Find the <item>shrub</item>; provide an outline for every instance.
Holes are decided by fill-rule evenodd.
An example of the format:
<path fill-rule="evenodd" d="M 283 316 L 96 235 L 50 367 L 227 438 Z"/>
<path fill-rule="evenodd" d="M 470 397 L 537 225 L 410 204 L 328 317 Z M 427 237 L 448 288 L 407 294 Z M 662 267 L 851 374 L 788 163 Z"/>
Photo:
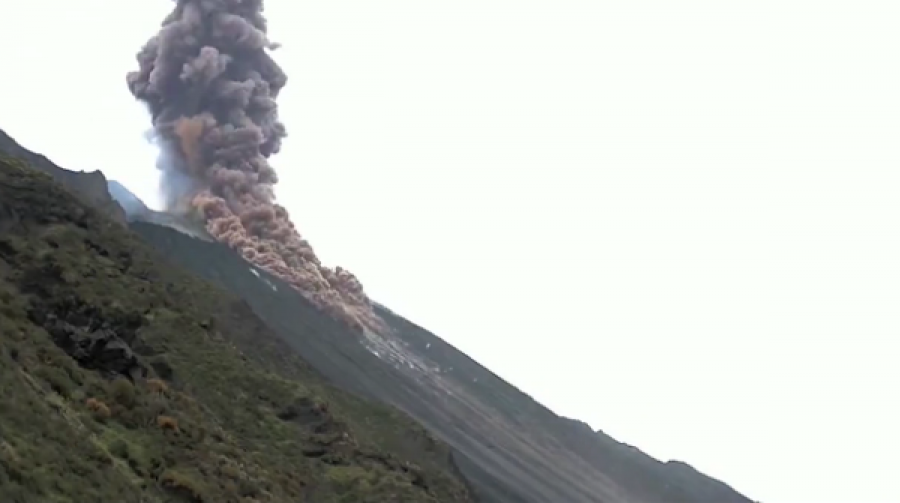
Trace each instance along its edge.
<path fill-rule="evenodd" d="M 167 468 L 160 476 L 159 479 L 160 484 L 169 492 L 178 495 L 185 500 L 199 503 L 204 501 L 202 491 L 196 482 L 187 475 Z"/>
<path fill-rule="evenodd" d="M 134 406 L 136 402 L 136 394 L 133 384 L 128 379 L 122 378 L 118 378 L 111 383 L 110 388 L 110 393 L 115 401 L 129 409 Z"/>
<path fill-rule="evenodd" d="M 146 385 L 151 392 L 161 394 L 165 394 L 168 390 L 168 386 L 165 381 L 157 378 L 151 378 L 146 381 Z"/>
<path fill-rule="evenodd" d="M 161 429 L 166 430 L 177 432 L 179 431 L 179 428 L 177 419 L 173 417 L 164 415 L 157 416 L 157 424 Z"/>
<path fill-rule="evenodd" d="M 86 399 L 86 405 L 93 414 L 96 419 L 103 420 L 107 419 L 111 416 L 111 412 L 109 407 L 103 402 L 93 397 Z"/>

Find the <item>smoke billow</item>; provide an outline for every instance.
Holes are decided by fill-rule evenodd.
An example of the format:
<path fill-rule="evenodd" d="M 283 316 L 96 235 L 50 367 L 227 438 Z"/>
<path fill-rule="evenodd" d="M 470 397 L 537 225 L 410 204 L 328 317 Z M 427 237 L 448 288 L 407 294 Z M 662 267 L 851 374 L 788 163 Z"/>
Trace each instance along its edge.
<path fill-rule="evenodd" d="M 279 179 L 267 159 L 278 152 L 287 131 L 278 118 L 276 99 L 288 77 L 267 52 L 276 48 L 268 39 L 262 0 L 178 0 L 174 9 L 164 20 L 160 30 L 137 54 L 139 69 L 126 76 L 132 94 L 148 106 L 153 122 L 153 138 L 162 150 L 156 164 L 161 173 L 161 191 L 168 211 L 196 214 L 204 219 L 208 230 L 215 238 L 239 251 L 249 261 L 289 282 L 324 311 L 356 328 L 368 327 L 378 329 L 383 326 L 357 279 L 348 270 L 325 268 L 295 228 L 285 208 L 275 203 L 273 187 Z"/>

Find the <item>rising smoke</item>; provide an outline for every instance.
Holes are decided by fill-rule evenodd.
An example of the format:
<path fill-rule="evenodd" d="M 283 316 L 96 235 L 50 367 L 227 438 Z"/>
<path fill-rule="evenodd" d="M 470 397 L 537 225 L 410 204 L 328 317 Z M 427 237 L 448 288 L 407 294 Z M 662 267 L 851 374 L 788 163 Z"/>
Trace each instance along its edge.
<path fill-rule="evenodd" d="M 384 328 L 358 280 L 348 270 L 325 268 L 293 225 L 285 208 L 275 203 L 273 187 L 279 179 L 267 159 L 279 151 L 286 132 L 278 117 L 276 99 L 288 78 L 268 52 L 277 48 L 268 39 L 262 0 L 176 0 L 176 7 L 164 20 L 160 30 L 138 53 L 139 70 L 126 75 L 131 94 L 147 105 L 152 116 L 154 141 L 161 147 L 157 165 L 161 173 L 161 191 L 168 211 L 196 215 L 204 219 L 207 229 L 216 239 L 239 251 L 247 260 L 287 281 L 323 310 L 356 328 Z"/>

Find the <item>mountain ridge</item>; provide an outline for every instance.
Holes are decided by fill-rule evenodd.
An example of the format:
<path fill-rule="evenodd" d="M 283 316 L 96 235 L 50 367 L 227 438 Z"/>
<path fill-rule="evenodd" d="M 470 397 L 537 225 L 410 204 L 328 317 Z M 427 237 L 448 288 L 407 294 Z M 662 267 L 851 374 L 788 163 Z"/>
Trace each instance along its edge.
<path fill-rule="evenodd" d="M 571 420 L 563 419 L 429 331 L 376 304 L 377 311 L 395 330 L 393 338 L 371 334 L 357 337 L 321 315 L 283 282 L 251 266 L 225 247 L 199 236 L 189 220 L 172 216 L 127 218 L 114 194 L 116 182 L 106 181 L 101 195 L 96 183 L 85 184 L 55 165 L 44 157 L 48 164 L 42 168 L 75 192 L 84 186 L 82 199 L 96 206 L 118 223 L 125 223 L 137 237 L 164 256 L 168 262 L 244 299 L 250 311 L 272 329 L 291 349 L 333 385 L 352 394 L 389 405 L 406 413 L 451 448 L 446 457 L 455 461 L 441 467 L 432 461 L 432 469 L 453 474 L 457 465 L 466 485 L 483 503 L 564 501 L 568 502 L 741 503 L 751 502 L 725 484 L 679 462 L 662 463 L 601 433 L 579 427 Z M 27 160 L 40 158 L 14 143 L 0 135 L 0 149 Z M 410 449 L 396 444 L 397 452 L 412 456 Z"/>

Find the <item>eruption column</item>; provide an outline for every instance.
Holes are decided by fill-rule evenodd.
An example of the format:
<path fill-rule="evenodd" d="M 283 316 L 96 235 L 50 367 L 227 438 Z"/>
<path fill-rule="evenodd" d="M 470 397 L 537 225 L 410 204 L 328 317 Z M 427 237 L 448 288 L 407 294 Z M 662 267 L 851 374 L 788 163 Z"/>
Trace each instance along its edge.
<path fill-rule="evenodd" d="M 212 236 L 240 252 L 247 260 L 287 281 L 324 311 L 360 330 L 364 325 L 380 332 L 384 327 L 357 279 L 348 270 L 325 268 L 293 225 L 285 208 L 275 203 L 273 188 L 279 179 L 267 159 L 279 151 L 287 130 L 278 118 L 276 99 L 288 77 L 268 53 L 276 47 L 268 38 L 262 0 L 176 0 L 175 9 L 164 20 L 160 30 L 137 54 L 139 69 L 126 75 L 131 94 L 147 105 L 152 116 L 155 139 L 162 149 L 156 165 L 161 172 L 161 190 L 168 211 L 199 214 Z"/>

